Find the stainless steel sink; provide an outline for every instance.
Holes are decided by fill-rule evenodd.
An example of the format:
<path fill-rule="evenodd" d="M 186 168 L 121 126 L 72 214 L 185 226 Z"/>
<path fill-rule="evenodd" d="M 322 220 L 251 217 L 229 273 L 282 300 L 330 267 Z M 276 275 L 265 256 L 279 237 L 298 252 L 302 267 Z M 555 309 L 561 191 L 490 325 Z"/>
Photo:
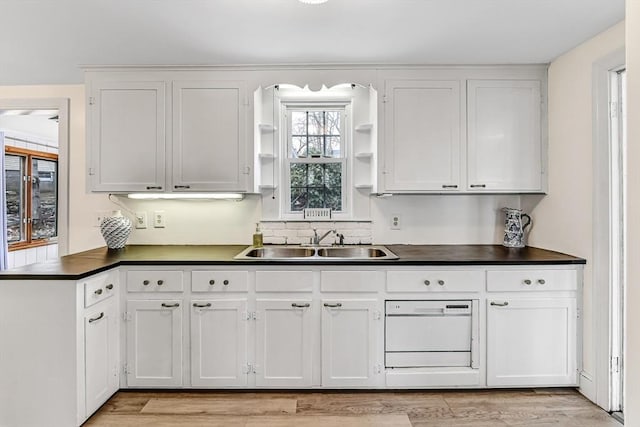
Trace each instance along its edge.
<path fill-rule="evenodd" d="M 369 260 L 382 260 L 399 259 L 396 255 L 384 246 L 351 246 L 329 247 L 275 246 L 267 246 L 259 248 L 248 247 L 233 258 L 237 260 L 262 260 L 267 261 L 271 260 L 306 261 L 328 261 Z"/>

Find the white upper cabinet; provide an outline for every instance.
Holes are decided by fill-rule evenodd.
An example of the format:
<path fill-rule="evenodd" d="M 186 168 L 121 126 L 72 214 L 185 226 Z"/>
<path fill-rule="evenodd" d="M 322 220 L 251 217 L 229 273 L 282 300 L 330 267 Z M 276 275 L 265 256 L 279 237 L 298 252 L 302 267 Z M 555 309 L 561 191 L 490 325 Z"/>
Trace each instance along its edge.
<path fill-rule="evenodd" d="M 384 191 L 395 192 L 436 191 L 457 191 L 460 184 L 460 145 L 461 125 L 460 82 L 456 80 L 447 81 L 425 80 L 387 80 L 385 84 L 385 103 L 384 118 L 385 124 L 384 157 Z"/>
<path fill-rule="evenodd" d="M 211 81 L 173 81 L 173 174 L 172 191 L 198 191 L 214 190 L 247 191 L 246 150 L 246 111 L 245 104 L 246 94 L 243 82 Z"/>
<path fill-rule="evenodd" d="M 526 80 L 469 80 L 467 84 L 468 95 L 468 175 L 467 190 L 474 191 L 539 192 L 543 190 L 541 123 L 541 88 L 540 81 Z"/>
<path fill-rule="evenodd" d="M 95 191 L 115 192 L 202 191 L 248 191 L 250 169 L 247 157 L 247 102 L 245 82 L 232 80 L 208 71 L 175 72 L 166 70 L 153 71 L 111 72 L 89 72 L 86 78 L 89 90 L 88 115 L 89 160 L 90 190 Z"/>
<path fill-rule="evenodd" d="M 98 81 L 90 84 L 89 109 L 88 113 L 89 121 L 90 155 L 89 172 L 92 191 L 130 192 L 135 191 L 164 191 L 165 180 L 165 81 L 136 81 L 130 82 Z"/>

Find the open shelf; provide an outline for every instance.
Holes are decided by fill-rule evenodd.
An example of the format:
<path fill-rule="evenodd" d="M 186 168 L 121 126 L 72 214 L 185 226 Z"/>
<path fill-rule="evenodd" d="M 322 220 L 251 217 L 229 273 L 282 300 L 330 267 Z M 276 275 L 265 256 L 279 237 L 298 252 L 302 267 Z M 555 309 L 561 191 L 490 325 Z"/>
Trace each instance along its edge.
<path fill-rule="evenodd" d="M 274 159 L 277 157 L 273 154 L 269 153 L 261 153 L 257 156 L 261 159 Z"/>
<path fill-rule="evenodd" d="M 356 184 L 354 187 L 357 189 L 372 189 L 373 187 L 373 185 L 371 184 Z"/>
<path fill-rule="evenodd" d="M 260 191 L 267 190 L 272 190 L 277 188 L 277 186 L 272 184 L 265 184 L 263 185 L 259 185 L 258 188 Z"/>
<path fill-rule="evenodd" d="M 359 152 L 355 154 L 355 158 L 362 159 L 369 159 L 373 157 L 373 153 L 371 152 Z"/>
<path fill-rule="evenodd" d="M 270 124 L 266 124 L 260 123 L 259 125 L 258 123 L 259 130 L 264 133 L 267 133 L 276 131 L 277 129 L 276 127 Z"/>
<path fill-rule="evenodd" d="M 372 130 L 373 126 L 373 124 L 371 123 L 367 123 L 365 124 L 361 124 L 356 126 L 355 129 L 356 132 L 368 132 Z"/>

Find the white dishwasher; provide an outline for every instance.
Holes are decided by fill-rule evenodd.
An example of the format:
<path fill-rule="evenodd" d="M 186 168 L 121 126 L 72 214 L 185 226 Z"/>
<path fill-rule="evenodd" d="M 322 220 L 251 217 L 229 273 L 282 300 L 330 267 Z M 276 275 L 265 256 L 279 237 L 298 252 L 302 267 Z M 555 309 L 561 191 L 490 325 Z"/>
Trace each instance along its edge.
<path fill-rule="evenodd" d="M 432 367 L 470 367 L 472 363 L 471 351 L 472 347 L 473 305 L 472 300 L 386 300 L 385 315 L 385 366 L 389 368 Z"/>

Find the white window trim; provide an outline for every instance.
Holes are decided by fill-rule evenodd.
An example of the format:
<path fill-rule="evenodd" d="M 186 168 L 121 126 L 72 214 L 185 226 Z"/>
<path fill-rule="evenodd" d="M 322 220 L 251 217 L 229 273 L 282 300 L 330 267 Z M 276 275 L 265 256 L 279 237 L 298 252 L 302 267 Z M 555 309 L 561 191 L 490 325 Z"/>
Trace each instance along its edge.
<path fill-rule="evenodd" d="M 351 121 L 352 105 L 351 100 L 346 100 L 291 101 L 281 100 L 281 119 L 280 128 L 284 130 L 281 134 L 280 144 L 280 165 L 282 186 L 281 191 L 280 218 L 284 220 L 303 220 L 303 212 L 290 212 L 291 195 L 290 188 L 290 163 L 342 163 L 342 211 L 332 211 L 332 220 L 341 220 L 352 219 L 353 213 L 352 156 L 352 134 L 353 130 Z M 309 111 L 321 111 L 331 109 L 344 109 L 341 124 L 341 138 L 343 157 L 334 159 L 318 158 L 305 158 L 297 160 L 289 158 L 289 153 L 291 137 L 290 133 L 291 129 L 288 110 L 305 109 Z"/>

